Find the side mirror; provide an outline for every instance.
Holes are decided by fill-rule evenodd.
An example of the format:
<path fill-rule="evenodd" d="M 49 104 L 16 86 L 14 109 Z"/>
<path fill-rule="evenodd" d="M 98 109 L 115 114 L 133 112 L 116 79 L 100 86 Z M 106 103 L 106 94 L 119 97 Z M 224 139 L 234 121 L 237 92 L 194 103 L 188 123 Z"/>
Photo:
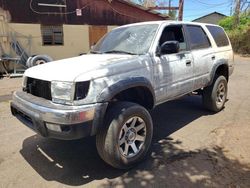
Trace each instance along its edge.
<path fill-rule="evenodd" d="M 178 53 L 180 48 L 179 43 L 178 41 L 167 41 L 163 43 L 160 47 L 160 55 L 170 54 L 174 53 Z"/>

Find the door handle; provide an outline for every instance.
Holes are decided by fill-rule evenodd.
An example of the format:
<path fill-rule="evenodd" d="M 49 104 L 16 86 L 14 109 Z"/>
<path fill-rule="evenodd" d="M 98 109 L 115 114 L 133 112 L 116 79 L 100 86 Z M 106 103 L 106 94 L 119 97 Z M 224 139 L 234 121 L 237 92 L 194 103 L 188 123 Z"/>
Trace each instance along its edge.
<path fill-rule="evenodd" d="M 186 60 L 186 66 L 191 66 L 191 60 Z"/>
<path fill-rule="evenodd" d="M 215 56 L 214 55 L 210 58 L 213 60 L 215 60 Z"/>

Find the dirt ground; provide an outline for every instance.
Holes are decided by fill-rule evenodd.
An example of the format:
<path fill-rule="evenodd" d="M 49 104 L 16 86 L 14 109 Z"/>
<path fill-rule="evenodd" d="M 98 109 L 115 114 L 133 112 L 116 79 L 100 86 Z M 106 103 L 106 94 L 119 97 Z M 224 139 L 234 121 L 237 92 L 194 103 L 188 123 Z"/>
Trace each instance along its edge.
<path fill-rule="evenodd" d="M 227 187 L 231 188 L 250 187 L 250 62 L 250 58 L 235 57 L 235 71 L 230 79 L 228 100 L 225 109 L 219 113 L 212 114 L 202 108 L 200 96 L 189 96 L 161 105 L 151 112 L 154 123 L 154 135 L 151 149 L 147 158 L 141 163 L 131 170 L 117 170 L 105 164 L 99 157 L 96 150 L 94 137 L 75 141 L 61 141 L 42 138 L 23 125 L 10 115 L 9 104 L 11 93 L 21 87 L 21 78 L 6 79 L 0 79 L 0 187 L 74 187 L 78 186 L 95 187 Z"/>

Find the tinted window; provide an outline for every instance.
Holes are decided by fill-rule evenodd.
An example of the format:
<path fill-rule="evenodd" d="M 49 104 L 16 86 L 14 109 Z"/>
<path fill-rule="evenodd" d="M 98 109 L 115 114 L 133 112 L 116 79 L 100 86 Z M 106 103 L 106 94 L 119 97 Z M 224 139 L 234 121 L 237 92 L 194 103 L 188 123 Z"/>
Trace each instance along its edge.
<path fill-rule="evenodd" d="M 219 27 L 215 26 L 206 26 L 213 37 L 216 43 L 216 44 L 218 47 L 227 46 L 229 45 L 229 42 L 227 37 L 223 29 Z"/>
<path fill-rule="evenodd" d="M 190 45 L 191 49 L 198 49 L 207 48 L 211 46 L 207 36 L 206 34 L 200 26 L 198 26 L 188 25 L 187 28 L 187 33 L 190 41 Z"/>

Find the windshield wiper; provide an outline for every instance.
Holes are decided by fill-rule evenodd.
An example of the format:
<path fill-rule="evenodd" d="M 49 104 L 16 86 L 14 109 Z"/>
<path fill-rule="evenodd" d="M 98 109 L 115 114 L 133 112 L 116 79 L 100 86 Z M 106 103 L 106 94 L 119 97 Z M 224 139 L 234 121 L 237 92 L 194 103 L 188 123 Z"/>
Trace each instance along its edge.
<path fill-rule="evenodd" d="M 111 51 L 106 51 L 102 53 L 117 53 L 126 54 L 135 55 L 139 55 L 134 53 L 118 50 L 109 50 Z"/>

